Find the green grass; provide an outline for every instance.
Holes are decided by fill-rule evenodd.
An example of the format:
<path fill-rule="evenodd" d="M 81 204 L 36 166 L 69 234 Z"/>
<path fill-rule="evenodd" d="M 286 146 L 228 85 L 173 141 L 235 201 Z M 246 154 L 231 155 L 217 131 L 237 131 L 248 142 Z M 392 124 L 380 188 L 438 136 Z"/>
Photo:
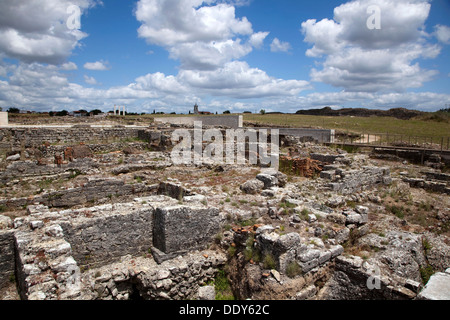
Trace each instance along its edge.
<path fill-rule="evenodd" d="M 448 136 L 448 132 L 450 132 L 450 124 L 445 121 L 431 121 L 428 119 L 422 119 L 416 118 L 409 120 L 402 120 L 391 117 L 339 117 L 315 116 L 288 114 L 265 115 L 247 114 L 244 117 L 244 121 L 256 122 L 260 124 L 266 124 L 295 127 L 308 127 L 330 129 L 334 129 L 340 131 L 354 133 L 383 133 L 396 134 L 406 136 L 420 136 L 433 137 L 438 142 L 439 138 Z"/>
<path fill-rule="evenodd" d="M 216 292 L 216 300 L 235 300 L 235 299 L 232 292 L 230 283 L 228 279 L 224 270 L 219 270 L 215 278 L 214 283 L 215 288 Z"/>

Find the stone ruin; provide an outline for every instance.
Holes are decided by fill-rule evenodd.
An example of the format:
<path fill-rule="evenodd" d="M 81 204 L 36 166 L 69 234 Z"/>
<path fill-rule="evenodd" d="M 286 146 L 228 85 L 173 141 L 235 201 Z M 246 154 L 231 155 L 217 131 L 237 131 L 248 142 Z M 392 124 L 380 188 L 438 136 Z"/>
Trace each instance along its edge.
<path fill-rule="evenodd" d="M 44 205 L 34 205 L 28 207 L 29 216 L 17 218 L 13 221 L 13 230 L 2 232 L 2 256 L 9 258 L 9 266 L 2 264 L 2 276 L 8 276 L 15 269 L 22 299 L 111 299 L 129 299 L 134 295 L 143 299 L 170 298 L 175 299 L 192 298 L 200 284 L 213 279 L 218 268 L 224 264 L 226 259 L 222 254 L 206 250 L 208 245 L 219 231 L 220 225 L 220 216 L 217 208 L 205 207 L 200 204 L 188 206 L 179 205 L 177 200 L 164 195 L 156 195 L 143 198 L 137 198 L 131 203 L 111 204 L 77 210 L 73 209 L 52 212 Z M 148 258 L 152 253 L 155 259 Z"/>
<path fill-rule="evenodd" d="M 423 172 L 421 179 L 404 172 L 398 177 L 393 176 L 392 167 L 371 163 L 366 156 L 334 152 L 307 142 L 291 142 L 311 151 L 306 156 L 290 160 L 303 177 L 302 183 L 293 183 L 287 175 L 277 170 L 260 168 L 246 180 L 241 180 L 238 189 L 225 192 L 227 185 L 221 185 L 223 193 L 207 187 L 194 189 L 174 179 L 158 177 L 158 182 L 141 181 L 141 176 L 151 176 L 170 168 L 177 172 L 185 168 L 173 168 L 165 151 L 171 143 L 166 130 L 124 130 L 145 139 L 149 145 L 159 150 L 134 154 L 134 150 L 143 147 L 138 144 L 119 145 L 125 157 L 122 163 L 113 162 L 115 154 L 105 153 L 103 144 L 85 144 L 96 156 L 75 158 L 72 147 L 46 145 L 40 157 L 51 159 L 57 152 L 65 158 L 58 166 L 32 160 L 32 154 L 24 161 L 10 159 L 7 166 L 0 172 L 0 180 L 7 187 L 16 185 L 19 176 L 25 178 L 85 176 L 80 184 L 58 190 L 48 190 L 25 197 L 0 199 L 0 206 L 18 209 L 26 207 L 26 214 L 15 218 L 0 215 L 0 289 L 8 286 L 14 278 L 21 299 L 36 300 L 67 300 L 202 299 L 220 270 L 226 270 L 234 297 L 242 299 L 424 299 L 449 298 L 442 291 L 449 279 L 450 249 L 446 242 L 432 233 L 408 231 L 406 220 L 386 218 L 378 216 L 382 201 L 377 190 L 391 188 L 394 182 L 447 194 L 448 178 L 445 173 Z M 217 177 L 230 175 L 232 170 L 239 170 L 239 177 L 252 168 L 202 165 L 192 170 L 202 170 Z M 422 271 L 429 265 L 437 272 L 424 287 Z M 243 209 L 229 197 L 242 193 Z M 122 178 L 128 176 L 140 178 L 130 184 Z M 50 130 L 39 133 L 52 140 Z M 441 214 L 446 221 L 448 206 Z M 116 128 L 112 132 L 121 136 L 120 130 Z M 355 247 L 364 253 L 354 254 Z"/>

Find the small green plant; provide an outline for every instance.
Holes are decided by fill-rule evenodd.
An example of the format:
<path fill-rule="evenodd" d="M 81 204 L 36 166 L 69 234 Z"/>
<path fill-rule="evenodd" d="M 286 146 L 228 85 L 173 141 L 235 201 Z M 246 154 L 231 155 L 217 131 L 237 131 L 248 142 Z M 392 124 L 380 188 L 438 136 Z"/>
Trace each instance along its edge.
<path fill-rule="evenodd" d="M 398 217 L 398 218 L 403 219 L 405 215 L 404 212 L 404 208 L 401 206 L 391 206 L 389 209 L 391 213 Z"/>
<path fill-rule="evenodd" d="M 430 278 L 434 273 L 434 271 L 431 265 L 426 265 L 428 266 L 422 267 L 420 268 L 420 272 L 423 283 L 423 284 L 427 284 Z"/>
<path fill-rule="evenodd" d="M 425 237 L 422 241 L 422 245 L 426 256 L 428 253 L 430 249 L 431 251 L 432 246 L 426 238 Z"/>
<path fill-rule="evenodd" d="M 219 270 L 214 280 L 214 285 L 216 293 L 216 300 L 235 300 L 231 290 L 231 286 L 227 276 L 224 270 Z"/>
<path fill-rule="evenodd" d="M 290 262 L 286 268 L 286 275 L 290 278 L 294 278 L 302 273 L 302 270 L 298 263 L 294 261 Z"/>
<path fill-rule="evenodd" d="M 234 256 L 236 253 L 236 248 L 232 246 L 230 246 L 227 251 L 229 257 L 234 257 Z"/>
<path fill-rule="evenodd" d="M 348 200 L 347 202 L 346 200 L 346 205 L 350 208 L 355 209 L 357 204 L 355 201 Z"/>
<path fill-rule="evenodd" d="M 265 255 L 263 259 L 263 265 L 264 269 L 275 269 L 276 267 L 276 263 L 274 258 L 272 254 L 269 253 Z"/>
<path fill-rule="evenodd" d="M 299 214 L 298 214 L 300 218 L 301 219 L 305 221 L 307 221 L 309 218 L 310 211 L 308 209 L 304 208 L 304 210 L 303 208 Z"/>

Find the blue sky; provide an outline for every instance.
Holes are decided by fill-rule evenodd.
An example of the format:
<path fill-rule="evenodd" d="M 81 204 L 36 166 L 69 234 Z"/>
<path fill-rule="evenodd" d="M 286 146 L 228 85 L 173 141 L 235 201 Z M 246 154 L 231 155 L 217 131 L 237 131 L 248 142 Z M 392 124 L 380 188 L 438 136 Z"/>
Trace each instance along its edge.
<path fill-rule="evenodd" d="M 0 5 L 0 107 L 6 109 L 13 106 L 21 109 L 38 111 L 92 109 L 112 110 L 114 105 L 125 105 L 130 112 L 151 112 L 155 111 L 187 113 L 197 102 L 203 110 L 222 112 L 227 109 L 236 112 L 265 110 L 270 111 L 295 112 L 300 109 L 331 107 L 362 107 L 384 109 L 398 107 L 434 111 L 450 105 L 450 26 L 450 0 L 353 0 L 346 1 L 246 0 L 138 0 L 134 1 L 90 0 L 19 0 L 3 0 Z M 366 22 L 371 18 L 380 20 L 380 29 L 369 29 Z M 380 10 L 376 17 L 366 9 L 374 5 Z M 74 17 L 79 19 L 80 25 L 70 27 Z M 79 16 L 70 9 L 79 8 Z"/>

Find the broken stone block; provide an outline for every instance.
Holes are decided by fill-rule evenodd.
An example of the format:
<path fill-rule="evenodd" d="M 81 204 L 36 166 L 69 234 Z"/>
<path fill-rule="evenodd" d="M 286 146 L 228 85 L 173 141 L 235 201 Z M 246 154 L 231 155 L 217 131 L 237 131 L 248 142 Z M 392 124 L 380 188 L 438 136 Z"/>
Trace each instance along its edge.
<path fill-rule="evenodd" d="M 39 220 L 33 220 L 35 221 L 30 221 L 29 226 L 30 224 L 30 228 L 34 230 L 34 229 L 38 229 L 43 227 L 44 225 L 43 221 Z"/>
<path fill-rule="evenodd" d="M 358 205 L 357 207 L 356 205 L 355 211 L 360 214 L 363 215 L 367 215 L 369 212 L 369 208 L 365 206 Z"/>
<path fill-rule="evenodd" d="M 249 194 L 256 194 L 262 191 L 265 185 L 261 180 L 255 179 L 251 179 L 253 180 L 250 180 L 241 185 L 240 188 L 244 193 Z"/>
<path fill-rule="evenodd" d="M 450 300 L 450 274 L 446 273 L 438 272 L 432 276 L 423 290 L 419 294 L 417 297 L 418 300 Z"/>
<path fill-rule="evenodd" d="M 320 178 L 324 179 L 333 180 L 336 178 L 336 174 L 335 170 L 331 170 L 333 171 L 322 171 L 320 174 Z"/>
<path fill-rule="evenodd" d="M 16 161 L 20 160 L 21 157 L 20 154 L 14 154 L 16 155 L 12 155 L 6 158 L 7 161 Z"/>
<path fill-rule="evenodd" d="M 318 259 L 319 264 L 322 264 L 330 260 L 332 256 L 330 251 L 322 251 Z"/>
<path fill-rule="evenodd" d="M 352 213 L 348 215 L 347 216 L 346 221 L 346 225 L 352 224 L 356 224 L 357 225 L 361 223 L 362 219 L 361 215 L 356 213 Z"/>
<path fill-rule="evenodd" d="M 288 233 L 290 234 L 283 235 L 278 238 L 275 243 L 276 248 L 281 252 L 285 252 L 296 247 L 297 246 L 301 243 L 301 239 L 299 234 L 297 233 Z"/>
<path fill-rule="evenodd" d="M 11 218 L 6 216 L 0 215 L 0 230 L 3 229 L 7 229 L 12 227 L 13 225 L 12 220 Z"/>
<path fill-rule="evenodd" d="M 205 300 L 210 301 L 215 300 L 215 290 L 214 286 L 202 286 L 204 287 L 200 287 L 198 291 L 198 300 Z"/>
<path fill-rule="evenodd" d="M 45 232 L 48 236 L 57 237 L 64 237 L 63 230 L 60 225 L 51 225 L 45 228 Z"/>
<path fill-rule="evenodd" d="M 300 262 L 299 264 L 303 272 L 308 272 L 319 265 L 319 262 L 317 258 L 306 262 Z"/>
<path fill-rule="evenodd" d="M 321 251 L 316 249 L 306 249 L 306 250 L 302 252 L 298 255 L 298 259 L 302 262 L 304 262 L 304 263 L 312 260 L 317 259 L 320 257 Z"/>
<path fill-rule="evenodd" d="M 278 184 L 278 179 L 274 176 L 267 174 L 261 173 L 256 176 L 256 178 L 264 183 L 264 189 L 268 189 L 274 186 L 277 186 Z"/>
<path fill-rule="evenodd" d="M 331 254 L 331 258 L 334 258 L 340 255 L 344 252 L 344 248 L 340 245 L 336 245 L 336 246 L 331 247 L 329 250 Z"/>
<path fill-rule="evenodd" d="M 302 290 L 296 294 L 295 299 L 298 300 L 306 300 L 314 296 L 317 292 L 317 288 L 313 285 L 310 286 Z"/>

